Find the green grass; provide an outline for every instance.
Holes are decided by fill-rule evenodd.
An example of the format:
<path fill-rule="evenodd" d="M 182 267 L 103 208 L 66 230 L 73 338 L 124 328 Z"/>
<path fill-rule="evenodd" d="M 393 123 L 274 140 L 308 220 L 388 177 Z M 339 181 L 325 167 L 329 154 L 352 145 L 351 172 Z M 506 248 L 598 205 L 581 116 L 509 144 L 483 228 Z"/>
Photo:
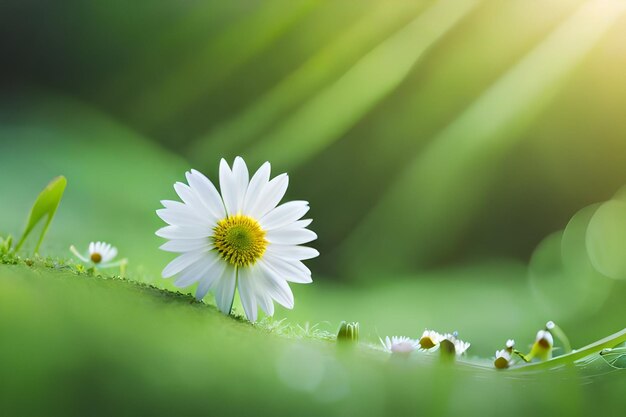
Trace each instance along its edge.
<path fill-rule="evenodd" d="M 466 415 L 551 415 L 587 415 L 600 405 L 605 415 L 618 414 L 626 402 L 621 394 L 626 385 L 623 375 L 601 360 L 583 368 L 571 366 L 558 370 L 524 373 L 501 372 L 472 365 L 439 363 L 434 356 L 421 356 L 416 360 L 397 360 L 364 345 L 352 349 L 340 348 L 321 333 L 301 330 L 284 322 L 263 322 L 258 326 L 222 315 L 211 305 L 195 301 L 192 297 L 123 279 L 76 272 L 75 268 L 58 261 L 46 260 L 0 266 L 0 364 L 4 377 L 0 381 L 0 392 L 4 393 L 3 408 L 10 415 L 112 415 L 347 415 L 413 414 Z"/>

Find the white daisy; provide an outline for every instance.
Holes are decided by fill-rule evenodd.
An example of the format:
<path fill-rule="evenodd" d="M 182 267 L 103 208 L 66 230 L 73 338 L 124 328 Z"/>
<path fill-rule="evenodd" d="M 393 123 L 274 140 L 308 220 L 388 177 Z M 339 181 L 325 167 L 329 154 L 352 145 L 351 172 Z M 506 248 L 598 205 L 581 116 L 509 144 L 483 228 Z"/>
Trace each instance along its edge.
<path fill-rule="evenodd" d="M 270 317 L 274 312 L 273 300 L 289 309 L 293 308 L 294 300 L 288 282 L 311 283 L 311 271 L 301 261 L 320 255 L 315 249 L 299 245 L 316 240 L 316 234 L 306 228 L 312 220 L 299 220 L 309 211 L 307 201 L 292 201 L 278 205 L 287 190 L 288 174 L 281 174 L 270 180 L 270 164 L 265 162 L 250 179 L 244 159 L 237 157 L 231 169 L 223 158 L 219 168 L 219 182 L 221 194 L 207 177 L 195 170 L 185 173 L 189 185 L 179 182 L 173 186 L 182 201 L 161 201 L 165 208 L 157 211 L 158 216 L 170 225 L 155 232 L 158 236 L 169 239 L 160 249 L 181 254 L 164 268 L 162 275 L 167 278 L 177 275 L 175 286 L 186 287 L 197 282 L 196 298 L 201 299 L 209 292 L 214 293 L 217 306 L 225 315 L 231 312 L 236 286 L 239 292 L 246 316 L 251 321 L 256 321 L 258 306 Z"/>
<path fill-rule="evenodd" d="M 471 345 L 469 342 L 465 342 L 456 338 L 454 338 L 453 342 L 455 347 L 455 351 L 457 355 L 461 355 L 464 354 Z"/>
<path fill-rule="evenodd" d="M 448 333 L 441 336 L 440 344 L 445 340 L 449 342 L 453 345 L 456 355 L 460 355 L 464 354 L 471 345 L 469 342 L 465 342 L 459 339 L 458 338 L 458 332 L 454 331 L 452 334 Z M 453 348 L 450 346 L 450 350 Z"/>
<path fill-rule="evenodd" d="M 392 336 L 391 338 L 387 336 L 384 340 L 380 339 L 381 343 L 383 346 L 384 350 L 390 353 L 407 354 L 412 352 L 420 347 L 419 341 L 403 336 Z"/>
<path fill-rule="evenodd" d="M 553 337 L 549 330 L 538 330 L 535 341 L 532 346 L 531 351 L 526 357 L 529 360 L 535 358 L 543 361 L 548 360 L 552 358 L 552 353 L 554 342 Z"/>
<path fill-rule="evenodd" d="M 90 242 L 87 253 L 84 255 L 80 254 L 74 246 L 70 246 L 70 251 L 82 261 L 95 267 L 102 268 L 106 268 L 119 266 L 127 261 L 125 260 L 121 260 L 117 262 L 113 262 L 113 260 L 118 254 L 117 248 L 105 242 L 99 242 Z"/>
<path fill-rule="evenodd" d="M 503 369 L 508 368 L 511 362 L 512 357 L 510 352 L 505 349 L 503 349 L 495 352 L 494 366 L 498 369 Z"/>
<path fill-rule="evenodd" d="M 426 329 L 423 333 L 419 340 L 419 343 L 422 349 L 430 349 L 438 345 L 444 339 L 444 335 L 441 334 L 435 331 Z"/>
<path fill-rule="evenodd" d="M 512 354 L 514 350 L 515 342 L 513 339 L 508 339 L 505 344 L 506 348 L 495 352 L 494 365 L 497 369 L 504 369 L 509 367 L 512 362 Z"/>
<path fill-rule="evenodd" d="M 546 349 L 551 349 L 553 346 L 554 340 L 553 342 L 553 337 L 550 331 L 546 330 L 539 330 L 536 336 L 536 338 L 535 342 L 543 348 Z"/>

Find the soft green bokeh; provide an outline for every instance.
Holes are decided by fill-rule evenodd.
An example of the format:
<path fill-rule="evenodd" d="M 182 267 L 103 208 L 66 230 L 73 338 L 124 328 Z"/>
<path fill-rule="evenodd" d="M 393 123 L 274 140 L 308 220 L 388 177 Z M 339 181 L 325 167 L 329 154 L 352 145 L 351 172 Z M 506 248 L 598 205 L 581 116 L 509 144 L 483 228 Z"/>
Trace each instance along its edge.
<path fill-rule="evenodd" d="M 10 0 L 0 10 L 0 34 L 7 42 L 0 87 L 0 236 L 19 237 L 36 194 L 54 177 L 64 174 L 69 184 L 41 250 L 43 256 L 68 258 L 70 244 L 84 250 L 90 241 L 110 241 L 128 261 L 127 279 L 175 290 L 159 273 L 175 255 L 158 250 L 163 240 L 153 234 L 164 223 L 154 214 L 163 199 L 177 199 L 172 186 L 194 167 L 216 181 L 219 159 L 244 155 L 251 171 L 269 159 L 273 175 L 288 171 L 291 183 L 286 198 L 309 200 L 321 257 L 306 262 L 313 272 L 313 285 L 293 285 L 296 301 L 293 311 L 277 307 L 277 319 L 334 333 L 341 321 L 359 321 L 362 342 L 378 344 L 378 338 L 394 334 L 418 337 L 425 328 L 454 332 L 473 343 L 468 354 L 488 359 L 510 337 L 525 352 L 548 319 L 556 320 L 577 348 L 624 328 L 625 197 L 626 171 L 626 81 L 626 6 L 617 0 L 372 0 L 162 1 L 149 4 L 116 0 L 101 3 L 67 0 L 37 4 Z M 365 348 L 339 353 L 327 342 L 285 339 L 218 314 L 209 295 L 204 304 L 119 280 L 104 280 L 36 267 L 0 265 L 0 369 L 0 397 L 7 410 L 28 407 L 17 414 L 310 415 L 622 415 L 624 376 L 598 360 L 587 368 L 516 376 L 464 368 L 442 368 L 425 361 L 406 366 Z M 31 238 L 21 254 L 35 248 Z"/>
<path fill-rule="evenodd" d="M 590 258 L 593 265 L 596 269 L 607 276 L 616 279 L 626 279 L 626 258 L 624 255 L 624 248 L 626 248 L 626 202 L 615 200 L 611 200 L 601 205 L 594 214 L 589 223 L 586 242 Z"/>

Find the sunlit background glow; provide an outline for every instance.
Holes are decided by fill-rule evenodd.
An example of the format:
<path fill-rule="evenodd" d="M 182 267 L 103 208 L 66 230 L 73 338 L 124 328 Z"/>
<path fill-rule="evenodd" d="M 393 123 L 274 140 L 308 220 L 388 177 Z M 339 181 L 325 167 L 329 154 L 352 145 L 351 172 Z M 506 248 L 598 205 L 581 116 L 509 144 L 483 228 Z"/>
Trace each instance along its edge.
<path fill-rule="evenodd" d="M 153 232 L 162 225 L 155 213 L 160 200 L 176 198 L 171 185 L 193 166 L 216 180 L 219 160 L 243 156 L 252 171 L 268 159 L 274 175 L 287 171 L 291 177 L 287 198 L 309 200 L 320 257 L 309 262 L 315 284 L 295 287 L 295 310 L 277 309 L 277 315 L 298 322 L 326 323 L 332 331 L 340 320 L 360 320 L 364 337 L 376 342 L 381 335 L 420 333 L 425 327 L 457 330 L 473 342 L 473 353 L 489 355 L 518 329 L 521 345 L 531 343 L 534 330 L 548 319 L 559 321 L 576 346 L 623 327 L 623 297 L 626 293 L 626 191 L 618 192 L 626 183 L 626 2 L 603 0 L 353 0 L 129 1 L 115 0 L 95 2 L 66 0 L 53 2 L 9 1 L 0 5 L 0 168 L 0 234 L 19 234 L 32 199 L 51 178 L 62 173 L 69 180 L 66 194 L 41 252 L 67 258 L 70 243 L 84 248 L 92 239 L 112 242 L 128 260 L 130 278 L 174 290 L 159 274 L 172 255 L 158 250 L 161 241 Z M 319 359 L 324 366 L 292 370 L 288 364 L 301 351 L 285 349 L 276 363 L 277 380 L 326 402 L 350 394 L 345 370 L 330 358 Z"/>

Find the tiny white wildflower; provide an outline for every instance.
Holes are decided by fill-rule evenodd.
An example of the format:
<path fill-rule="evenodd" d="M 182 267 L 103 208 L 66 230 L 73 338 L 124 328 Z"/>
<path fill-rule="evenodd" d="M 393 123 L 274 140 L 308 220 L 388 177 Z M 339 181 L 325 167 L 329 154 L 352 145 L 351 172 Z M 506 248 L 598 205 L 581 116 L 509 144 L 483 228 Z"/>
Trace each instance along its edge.
<path fill-rule="evenodd" d="M 440 344 L 444 340 L 451 342 L 454 347 L 454 350 L 457 356 L 464 354 L 471 345 L 469 342 L 461 341 L 463 340 L 458 339 L 458 332 L 455 331 L 451 334 L 448 333 L 443 335 Z"/>
<path fill-rule="evenodd" d="M 550 331 L 546 330 L 539 330 L 536 336 L 535 343 L 537 343 L 543 347 L 545 349 L 551 349 L 553 346 L 553 337 Z"/>
<path fill-rule="evenodd" d="M 384 340 L 380 339 L 382 345 L 385 350 L 390 353 L 409 354 L 420 347 L 419 341 L 403 336 L 392 336 L 391 339 L 388 335 Z"/>
<path fill-rule="evenodd" d="M 107 268 L 119 266 L 127 261 L 124 259 L 116 262 L 112 262 L 118 253 L 117 248 L 105 242 L 90 242 L 87 253 L 83 255 L 72 245 L 69 250 L 83 262 L 98 268 Z"/>
<path fill-rule="evenodd" d="M 550 331 L 541 329 L 537 332 L 536 336 L 535 341 L 532 346 L 531 351 L 526 357 L 529 361 L 530 360 L 536 357 L 540 360 L 548 360 L 552 358 L 552 351 L 554 342 L 553 337 Z"/>
<path fill-rule="evenodd" d="M 502 349 L 495 352 L 495 355 L 494 366 L 499 369 L 503 369 L 508 368 L 511 362 L 512 357 L 510 352 L 506 349 Z"/>
<path fill-rule="evenodd" d="M 419 340 L 420 347 L 427 350 L 433 348 L 438 345 L 444 339 L 444 335 L 441 334 L 435 331 L 426 329 L 423 333 Z"/>
<path fill-rule="evenodd" d="M 455 339 L 453 343 L 454 343 L 455 349 L 457 355 L 461 355 L 465 353 L 469 348 L 472 345 L 468 342 L 465 342 L 461 340 L 457 339 Z"/>

